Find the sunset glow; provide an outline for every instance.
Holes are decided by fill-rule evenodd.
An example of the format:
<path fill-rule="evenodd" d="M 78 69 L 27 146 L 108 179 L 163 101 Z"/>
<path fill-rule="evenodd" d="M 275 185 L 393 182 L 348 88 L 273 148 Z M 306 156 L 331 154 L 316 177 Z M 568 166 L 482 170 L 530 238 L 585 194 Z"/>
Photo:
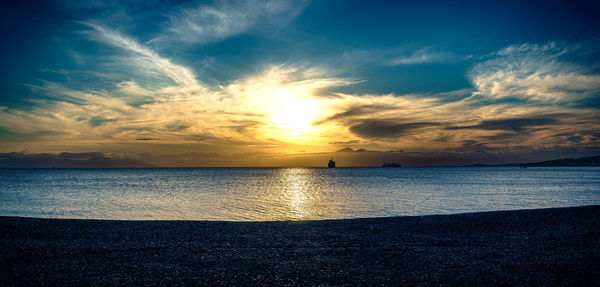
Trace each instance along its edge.
<path fill-rule="evenodd" d="M 477 9 L 488 9 L 490 4 L 464 8 L 461 19 L 479 19 L 478 25 L 448 19 L 441 9 L 418 5 L 408 8 L 399 2 L 386 8 L 356 2 L 340 13 L 332 2 L 281 1 L 199 2 L 116 6 L 100 2 L 95 6 L 87 2 L 71 5 L 47 4 L 45 9 L 56 13 L 26 12 L 47 25 L 36 27 L 11 13 L 3 19 L 16 25 L 35 45 L 11 34 L 4 45 L 15 51 L 5 59 L 0 106 L 0 151 L 7 156 L 35 157 L 47 153 L 101 154 L 110 159 L 128 159 L 159 166 L 322 166 L 330 157 L 341 158 L 341 165 L 378 165 L 385 160 L 399 160 L 411 165 L 519 161 L 592 155 L 600 151 L 598 48 L 597 24 L 578 12 L 556 6 L 557 11 L 567 11 L 563 19 L 537 11 L 535 6 L 501 6 L 513 12 L 480 18 Z M 546 27 L 505 34 L 506 26 L 533 12 Z M 418 15 L 430 25 L 416 26 L 409 20 Z M 347 148 L 373 153 L 337 153 Z M 16 6 L 5 11 L 28 11 L 28 7 Z M 570 14 L 577 15 L 577 23 L 568 22 Z M 496 34 L 494 41 L 478 41 Z M 440 33 L 451 28 L 453 33 Z"/>

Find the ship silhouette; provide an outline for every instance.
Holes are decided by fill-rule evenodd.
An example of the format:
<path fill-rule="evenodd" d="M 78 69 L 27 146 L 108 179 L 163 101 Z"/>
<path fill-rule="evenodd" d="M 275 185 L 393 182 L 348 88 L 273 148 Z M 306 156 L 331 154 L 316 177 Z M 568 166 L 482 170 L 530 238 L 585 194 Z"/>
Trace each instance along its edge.
<path fill-rule="evenodd" d="M 329 159 L 328 167 L 331 168 L 335 168 L 336 166 L 335 162 L 332 158 L 330 161 Z"/>
<path fill-rule="evenodd" d="M 402 165 L 398 163 L 394 162 L 386 162 L 381 166 L 384 167 L 402 167 Z"/>

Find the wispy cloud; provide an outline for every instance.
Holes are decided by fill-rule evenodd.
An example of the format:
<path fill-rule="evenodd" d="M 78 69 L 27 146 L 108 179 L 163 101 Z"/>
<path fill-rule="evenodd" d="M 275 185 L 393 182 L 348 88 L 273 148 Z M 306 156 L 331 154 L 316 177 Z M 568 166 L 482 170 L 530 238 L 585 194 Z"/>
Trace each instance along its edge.
<path fill-rule="evenodd" d="M 422 48 L 417 50 L 406 56 L 393 57 L 390 61 L 390 65 L 405 65 L 422 64 L 439 62 L 443 62 L 455 60 L 459 57 L 448 52 L 436 51 L 430 48 Z"/>
<path fill-rule="evenodd" d="M 148 63 L 147 68 L 158 70 L 167 76 L 178 84 L 188 86 L 199 86 L 191 70 L 190 70 L 179 65 L 174 64 L 169 60 L 159 56 L 153 51 L 134 40 L 115 31 L 98 24 L 91 22 L 80 22 L 94 29 L 99 35 L 101 40 L 114 46 L 119 47 L 137 54 L 141 59 L 138 60 L 139 63 Z"/>
<path fill-rule="evenodd" d="M 490 103 L 487 98 L 471 97 L 453 101 L 443 101 L 441 97 L 429 95 L 340 95 L 340 99 L 331 102 L 331 115 L 316 123 L 341 127 L 335 131 L 348 131 L 331 135 L 340 141 L 351 140 L 360 137 L 366 141 L 362 145 L 372 149 L 383 150 L 399 146 L 411 150 L 443 150 L 447 148 L 462 148 L 460 142 L 473 141 L 497 152 L 522 146 L 531 147 L 565 147 L 598 145 L 600 142 L 597 110 L 592 108 L 571 108 L 547 105 L 542 106 L 536 105 L 502 101 L 495 103 Z M 570 143 L 567 138 L 574 136 L 585 138 L 585 142 Z M 382 106 L 386 108 L 376 108 Z"/>
<path fill-rule="evenodd" d="M 395 66 L 414 65 L 438 63 L 455 63 L 472 59 L 474 55 L 464 55 L 439 47 L 434 47 L 430 46 L 424 47 L 413 47 L 409 46 L 403 46 L 387 49 L 369 49 L 356 51 L 344 52 L 341 56 L 337 56 L 331 60 L 337 67 L 347 67 L 347 69 L 353 69 L 367 65 L 388 66 Z"/>
<path fill-rule="evenodd" d="M 28 85 L 38 93 L 48 95 L 48 100 L 32 102 L 32 109 L 28 110 L 1 108 L 0 115 L 4 124 L 12 130 L 32 134 L 41 130 L 62 132 L 61 136 L 48 135 L 45 139 L 49 142 L 55 141 L 82 147 L 91 138 L 96 143 L 111 143 L 115 145 L 141 141 L 136 139 L 151 139 L 162 144 L 195 144 L 236 147 L 273 144 L 272 138 L 278 135 L 285 135 L 292 129 L 299 133 L 321 114 L 319 98 L 327 95 L 329 89 L 354 83 L 351 79 L 327 77 L 325 71 L 317 68 L 306 68 L 290 65 L 275 65 L 225 85 L 209 89 L 200 84 L 189 69 L 161 56 L 150 48 L 127 36 L 99 24 L 83 23 L 93 29 L 92 39 L 96 39 L 128 53 L 103 59 L 125 71 L 153 70 L 171 80 L 160 85 L 159 89 L 150 89 L 134 80 L 121 81 L 108 90 L 95 90 L 91 88 L 74 89 L 55 82 L 44 82 L 40 85 Z M 144 65 L 130 66 L 125 63 L 136 60 Z M 298 113 L 300 121 L 289 117 L 288 113 Z M 280 139 L 279 144 L 286 140 Z"/>
<path fill-rule="evenodd" d="M 579 55 L 587 51 L 580 51 L 588 45 L 570 45 L 554 42 L 543 44 L 527 44 L 513 45 L 505 48 L 493 54 L 491 59 L 475 66 L 471 72 L 470 77 L 479 94 L 495 98 L 518 98 L 546 103 L 571 102 L 590 97 L 598 97 L 600 93 L 600 74 L 594 73 L 593 66 L 588 63 L 580 63 Z"/>
<path fill-rule="evenodd" d="M 251 30 L 259 30 L 280 29 L 297 16 L 304 8 L 308 1 L 294 1 L 256 0 L 234 1 L 223 0 L 210 4 L 202 4 L 195 7 L 189 7 L 183 8 L 169 16 L 170 20 L 166 30 L 173 34 L 160 37 L 152 41 L 157 41 L 166 39 L 178 42 L 184 42 L 200 44 L 215 42 L 228 37 Z"/>
<path fill-rule="evenodd" d="M 480 150 L 488 152 L 514 150 L 530 147 L 573 148 L 600 145 L 597 109 L 558 105 L 553 102 L 593 96 L 600 89 L 596 74 L 567 58 L 572 52 L 570 47 L 556 44 L 511 46 L 496 53 L 473 69 L 474 95 L 467 97 L 459 96 L 469 91 L 461 90 L 438 94 L 360 94 L 340 93 L 338 88 L 356 84 L 360 80 L 339 77 L 324 68 L 287 64 L 272 65 L 219 86 L 207 87 L 197 80 L 191 69 L 179 64 L 133 38 L 95 22 L 83 22 L 90 30 L 91 37 L 118 49 L 114 56 L 103 58 L 125 74 L 152 71 L 167 80 L 151 88 L 141 79 L 122 79 L 105 89 L 81 88 L 50 82 L 29 86 L 37 92 L 49 95 L 45 100 L 34 100 L 28 109 L 0 107 L 0 117 L 6 130 L 37 136 L 38 142 L 29 139 L 25 144 L 33 151 L 61 151 L 68 150 L 149 152 L 153 154 L 183 152 L 188 150 L 242 155 L 250 151 L 263 154 L 286 154 L 301 150 L 310 152 L 339 149 L 339 143 L 355 144 L 370 150 L 442 151 L 469 152 Z M 524 103 L 498 100 L 507 97 L 520 97 L 533 101 Z M 4 150 L 23 145 L 22 141 L 3 145 Z"/>

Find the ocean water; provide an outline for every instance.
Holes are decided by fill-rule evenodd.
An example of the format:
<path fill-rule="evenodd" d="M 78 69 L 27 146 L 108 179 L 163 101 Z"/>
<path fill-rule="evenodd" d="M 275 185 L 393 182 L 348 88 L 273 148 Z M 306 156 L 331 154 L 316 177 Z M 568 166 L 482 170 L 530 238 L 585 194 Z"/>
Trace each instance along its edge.
<path fill-rule="evenodd" d="M 522 169 L 513 167 L 483 168 L 456 168 L 181 168 L 115 169 L 0 169 L 0 215 L 33 217 L 146 220 L 163 219 L 253 221 L 354 218 L 411 215 L 447 214 L 469 212 L 591 205 L 600 204 L 600 167 L 533 167 Z"/>

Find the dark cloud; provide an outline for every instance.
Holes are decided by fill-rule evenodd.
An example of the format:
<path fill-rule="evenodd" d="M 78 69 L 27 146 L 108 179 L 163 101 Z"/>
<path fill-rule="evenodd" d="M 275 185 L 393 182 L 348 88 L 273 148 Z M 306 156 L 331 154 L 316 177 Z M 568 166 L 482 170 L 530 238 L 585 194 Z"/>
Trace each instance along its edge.
<path fill-rule="evenodd" d="M 571 132 L 567 132 L 554 134 L 553 137 L 560 138 L 573 143 L 583 144 L 582 143 L 588 144 L 592 144 L 597 145 L 600 138 L 600 134 L 598 134 L 598 130 L 590 129 L 581 129 L 575 133 Z"/>
<path fill-rule="evenodd" d="M 455 148 L 446 148 L 445 151 L 450 152 L 457 152 L 461 153 L 468 152 L 480 152 L 478 153 L 493 152 L 498 150 L 498 149 L 487 146 L 485 143 L 481 143 L 475 140 L 466 140 L 462 142 L 461 147 Z"/>
<path fill-rule="evenodd" d="M 350 141 L 336 142 L 329 142 L 329 144 L 336 144 L 334 145 L 343 144 L 357 144 L 362 142 L 359 140 L 348 140 Z"/>
<path fill-rule="evenodd" d="M 191 127 L 189 125 L 179 124 L 174 124 L 170 125 L 167 125 L 166 128 L 167 130 L 172 131 L 181 131 L 186 130 Z"/>
<path fill-rule="evenodd" d="M 450 126 L 445 129 L 449 130 L 470 129 L 493 130 L 500 130 L 518 132 L 525 131 L 531 127 L 540 126 L 545 126 L 557 124 L 559 121 L 554 118 L 546 117 L 542 117 L 538 118 L 521 118 L 509 119 L 491 120 L 483 121 L 478 124 L 469 126 Z"/>
<path fill-rule="evenodd" d="M 151 127 L 120 127 L 116 129 L 119 132 L 127 132 L 131 131 L 138 132 L 147 132 L 152 133 L 157 132 Z"/>
<path fill-rule="evenodd" d="M 515 139 L 523 136 L 523 134 L 512 132 L 501 132 L 503 133 L 487 136 L 482 136 L 481 138 L 489 140 L 496 142 L 507 142 L 505 141 L 511 142 L 515 140 Z"/>
<path fill-rule="evenodd" d="M 256 128 L 257 128 L 264 124 L 264 123 L 260 121 L 250 120 L 238 120 L 236 121 L 232 121 L 233 125 L 226 126 L 224 127 L 234 131 L 241 134 L 253 134 Z"/>
<path fill-rule="evenodd" d="M 191 134 L 189 135 L 184 136 L 184 139 L 201 142 L 204 141 L 211 140 L 215 140 L 220 139 L 209 134 Z"/>
<path fill-rule="evenodd" d="M 393 138 L 413 134 L 423 128 L 438 126 L 440 125 L 440 123 L 432 122 L 399 123 L 390 120 L 365 120 L 350 127 L 351 132 L 361 137 L 373 139 L 376 138 Z"/>
<path fill-rule="evenodd" d="M 323 120 L 313 123 L 316 125 L 318 125 L 326 122 L 338 120 L 342 120 L 352 118 L 359 116 L 369 115 L 388 110 L 396 109 L 396 107 L 392 107 L 385 105 L 365 105 L 363 106 L 354 106 L 343 112 L 338 113 Z"/>
<path fill-rule="evenodd" d="M 445 134 L 447 135 L 442 135 L 434 139 L 433 141 L 438 142 L 443 142 L 443 143 L 447 142 L 451 139 L 453 138 L 451 137 L 453 136 Z"/>

